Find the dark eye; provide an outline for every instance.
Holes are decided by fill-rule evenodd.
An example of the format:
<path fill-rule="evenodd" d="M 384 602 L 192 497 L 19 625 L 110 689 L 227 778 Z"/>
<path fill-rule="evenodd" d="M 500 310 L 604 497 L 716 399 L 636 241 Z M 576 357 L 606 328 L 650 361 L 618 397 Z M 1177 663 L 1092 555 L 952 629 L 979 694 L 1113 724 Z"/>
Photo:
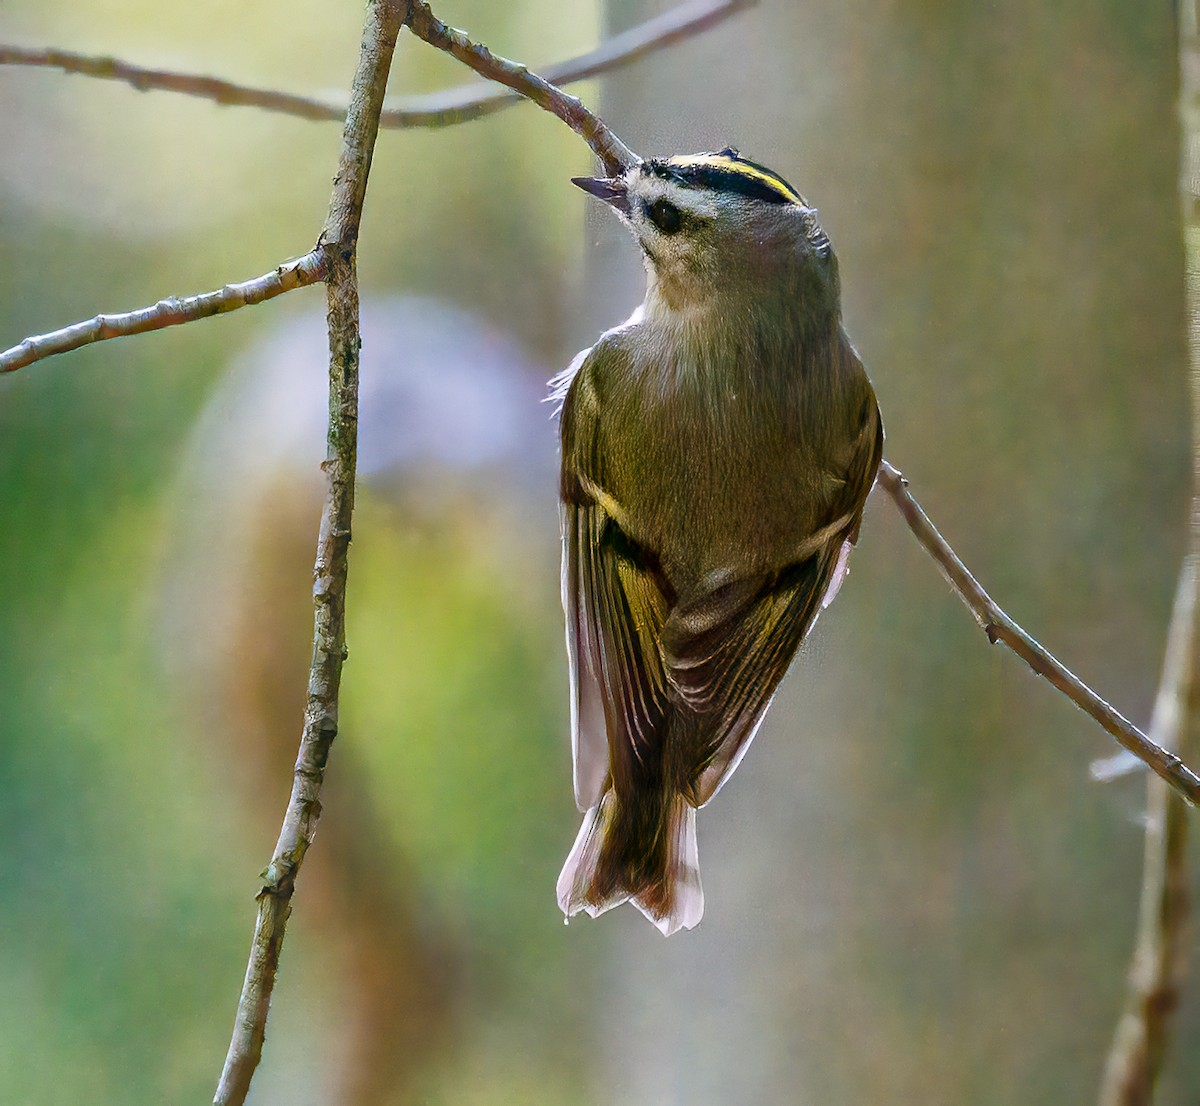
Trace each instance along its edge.
<path fill-rule="evenodd" d="M 679 209 L 670 201 L 663 199 L 659 199 L 647 207 L 647 214 L 651 221 L 665 234 L 674 234 L 680 229 L 682 220 Z"/>

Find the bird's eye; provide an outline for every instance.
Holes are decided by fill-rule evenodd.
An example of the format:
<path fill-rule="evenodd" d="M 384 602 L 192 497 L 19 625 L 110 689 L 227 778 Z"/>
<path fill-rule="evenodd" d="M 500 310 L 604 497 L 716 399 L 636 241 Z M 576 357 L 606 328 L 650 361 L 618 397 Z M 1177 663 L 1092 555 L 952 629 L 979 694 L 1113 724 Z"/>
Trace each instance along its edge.
<path fill-rule="evenodd" d="M 680 230 L 682 221 L 679 209 L 672 203 L 665 199 L 659 199 L 647 207 L 646 212 L 649 218 L 659 230 L 666 234 L 673 234 Z"/>

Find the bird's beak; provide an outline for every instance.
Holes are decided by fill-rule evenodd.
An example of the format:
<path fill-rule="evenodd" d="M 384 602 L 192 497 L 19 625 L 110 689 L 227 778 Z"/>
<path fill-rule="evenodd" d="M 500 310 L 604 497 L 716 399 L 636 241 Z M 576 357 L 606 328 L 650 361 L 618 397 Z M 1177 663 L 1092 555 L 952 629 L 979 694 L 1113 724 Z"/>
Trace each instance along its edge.
<path fill-rule="evenodd" d="M 621 178 L 599 178 L 582 177 L 572 178 L 571 182 L 586 192 L 607 203 L 623 216 L 630 215 L 630 206 L 626 184 Z"/>

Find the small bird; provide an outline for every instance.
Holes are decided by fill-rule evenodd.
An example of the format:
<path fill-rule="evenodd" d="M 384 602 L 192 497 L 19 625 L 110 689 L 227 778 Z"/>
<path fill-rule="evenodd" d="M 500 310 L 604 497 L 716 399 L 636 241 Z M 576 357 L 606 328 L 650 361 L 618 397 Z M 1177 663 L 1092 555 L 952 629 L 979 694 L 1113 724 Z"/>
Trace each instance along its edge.
<path fill-rule="evenodd" d="M 837 260 L 814 210 L 781 176 L 728 148 L 719 152 L 639 161 L 617 178 L 574 178 L 573 183 L 608 204 L 628 226 L 643 253 L 648 286 L 643 304 L 551 381 L 552 398 L 561 401 L 562 584 L 570 674 L 574 792 L 584 820 L 556 885 L 563 914 L 599 914 L 629 900 L 665 935 L 696 925 L 704 911 L 694 817 L 737 768 L 802 640 L 840 586 L 882 455 L 883 429 L 872 385 L 842 326 Z"/>

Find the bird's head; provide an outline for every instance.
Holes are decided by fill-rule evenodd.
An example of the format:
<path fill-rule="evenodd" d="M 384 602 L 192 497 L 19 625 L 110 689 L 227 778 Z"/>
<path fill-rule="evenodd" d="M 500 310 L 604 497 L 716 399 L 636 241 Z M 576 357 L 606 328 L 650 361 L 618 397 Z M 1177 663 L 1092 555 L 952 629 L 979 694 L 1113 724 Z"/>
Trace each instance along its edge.
<path fill-rule="evenodd" d="M 735 307 L 741 301 L 751 303 L 782 296 L 807 307 L 838 306 L 837 260 L 811 206 L 778 174 L 728 148 L 719 152 L 643 160 L 615 178 L 574 178 L 573 183 L 611 206 L 630 228 L 644 254 L 650 284 L 649 303 L 658 296 L 669 310 L 686 312 Z"/>

